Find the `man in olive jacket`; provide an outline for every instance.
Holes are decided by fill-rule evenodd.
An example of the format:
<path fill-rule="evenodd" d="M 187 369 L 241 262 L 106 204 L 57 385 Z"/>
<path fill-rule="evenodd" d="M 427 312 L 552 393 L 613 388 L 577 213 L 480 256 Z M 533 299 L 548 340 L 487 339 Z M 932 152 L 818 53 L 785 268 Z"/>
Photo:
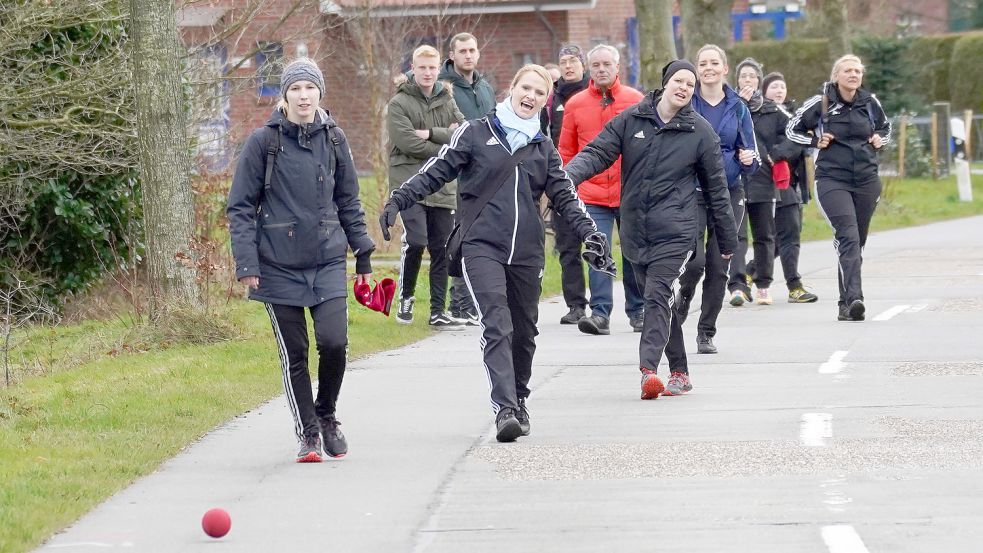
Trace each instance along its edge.
<path fill-rule="evenodd" d="M 415 49 L 412 60 L 412 72 L 407 80 L 398 85 L 397 91 L 388 106 L 386 121 L 390 145 L 389 186 L 391 192 L 415 175 L 428 159 L 437 154 L 441 146 L 449 142 L 452 131 L 465 119 L 456 105 L 450 88 L 437 81 L 440 63 L 440 53 L 431 46 L 425 45 Z M 416 284 L 425 247 L 430 255 L 430 325 L 436 328 L 460 328 L 462 323 L 445 312 L 448 272 L 446 258 L 446 241 L 453 227 L 457 188 L 456 182 L 451 182 L 402 213 L 403 230 L 399 282 L 399 294 L 396 321 L 403 324 L 412 323 Z"/>

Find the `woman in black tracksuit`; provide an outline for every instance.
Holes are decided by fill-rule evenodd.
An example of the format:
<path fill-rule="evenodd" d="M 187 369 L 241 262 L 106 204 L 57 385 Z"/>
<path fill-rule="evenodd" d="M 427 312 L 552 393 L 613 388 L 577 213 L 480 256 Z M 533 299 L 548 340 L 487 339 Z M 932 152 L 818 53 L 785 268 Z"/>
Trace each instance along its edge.
<path fill-rule="evenodd" d="M 323 77 L 315 62 L 303 58 L 287 65 L 280 80 L 284 96 L 264 127 L 253 132 L 245 143 L 234 174 L 227 209 L 237 279 L 249 288 L 251 299 L 265 303 L 278 348 L 286 396 L 300 445 L 297 462 L 321 462 L 322 436 L 324 452 L 331 457 L 345 456 L 348 446 L 334 413 L 346 366 L 347 332 L 347 294 L 346 253 L 349 245 L 356 258 L 356 282 L 367 283 L 371 276 L 370 255 L 375 245 L 366 232 L 355 168 L 345 136 L 327 112 L 317 106 L 325 91 Z M 308 335 L 304 308 L 311 312 L 318 355 L 318 389 L 315 401 L 308 369 Z"/>
<path fill-rule="evenodd" d="M 549 73 L 539 65 L 528 65 L 519 70 L 512 82 L 509 96 L 487 116 L 463 123 L 436 156 L 425 163 L 418 173 L 393 192 L 379 219 L 386 239 L 398 213 L 457 177 L 460 221 L 466 221 L 479 209 L 471 227 L 462 235 L 462 272 L 477 309 L 482 330 L 483 359 L 491 390 L 491 403 L 496 416 L 496 440 L 508 443 L 531 431 L 527 404 L 537 330 L 538 310 L 544 264 L 544 227 L 536 202 L 543 193 L 580 240 L 601 243 L 605 236 L 597 231 L 561 166 L 561 160 L 552 142 L 540 132 L 538 115 L 553 88 Z M 484 206 L 475 205 L 489 186 L 498 188 Z M 595 252 L 612 265 L 609 248 Z"/>
<path fill-rule="evenodd" d="M 865 308 L 861 280 L 862 250 L 865 244 L 871 220 L 881 192 L 876 151 L 888 142 L 892 126 L 876 97 L 861 86 L 864 68 L 859 58 L 853 55 L 845 55 L 834 63 L 829 82 L 824 84 L 821 93 L 807 100 L 787 125 L 786 135 L 799 144 L 820 148 L 816 163 L 816 195 L 819 206 L 835 232 L 834 245 L 838 255 L 839 309 L 838 320 L 864 321 Z"/>

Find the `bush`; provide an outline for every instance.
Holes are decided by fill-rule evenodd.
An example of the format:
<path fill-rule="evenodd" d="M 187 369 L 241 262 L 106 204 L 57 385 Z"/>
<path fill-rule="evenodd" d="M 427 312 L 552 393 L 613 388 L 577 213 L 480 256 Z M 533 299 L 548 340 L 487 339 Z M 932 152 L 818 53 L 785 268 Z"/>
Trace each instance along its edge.
<path fill-rule="evenodd" d="M 923 107 L 924 102 L 912 92 L 912 73 L 911 64 L 897 62 L 906 58 L 910 49 L 911 41 L 907 39 L 890 37 L 865 36 L 854 41 L 854 53 L 860 57 L 865 65 L 864 86 L 877 96 L 887 114 L 897 114 L 905 111 L 909 112 L 919 110 Z"/>
<path fill-rule="evenodd" d="M 983 59 L 983 33 L 970 33 L 959 38 L 952 51 L 950 66 L 959 70 L 949 72 L 950 100 L 954 109 L 971 109 L 977 112 L 983 110 L 983 68 L 980 64 L 980 59 Z"/>
<path fill-rule="evenodd" d="M 790 39 L 781 41 L 757 41 L 737 43 L 730 48 L 728 55 L 729 66 L 734 68 L 739 61 L 749 56 L 763 64 L 765 74 L 774 71 L 780 72 L 785 76 L 789 91 L 789 98 L 797 100 L 800 104 L 806 99 L 818 93 L 821 85 L 828 77 L 832 61 L 828 49 L 828 41 L 821 39 Z"/>
<path fill-rule="evenodd" d="M 964 35 L 956 34 L 921 36 L 913 39 L 904 61 L 912 69 L 911 82 L 919 85 L 911 87 L 913 93 L 919 96 L 923 104 L 928 105 L 936 101 L 950 101 L 949 77 L 950 61 L 955 44 Z"/>

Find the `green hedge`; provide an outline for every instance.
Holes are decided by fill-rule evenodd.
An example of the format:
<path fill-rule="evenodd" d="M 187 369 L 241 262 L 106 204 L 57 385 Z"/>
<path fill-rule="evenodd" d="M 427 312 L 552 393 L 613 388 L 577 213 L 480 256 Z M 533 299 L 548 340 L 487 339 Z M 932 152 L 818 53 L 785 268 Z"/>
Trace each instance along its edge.
<path fill-rule="evenodd" d="M 977 112 L 983 111 L 983 69 L 980 62 L 983 58 L 983 33 L 970 33 L 959 38 L 952 51 L 950 66 L 953 70 L 949 71 L 948 80 L 950 95 L 949 99 L 954 109 L 971 109 Z"/>
<path fill-rule="evenodd" d="M 919 84 L 913 87 L 913 92 L 919 96 L 925 104 L 930 104 L 935 101 L 946 101 L 950 99 L 949 77 L 950 61 L 955 44 L 964 34 L 946 34 L 942 35 L 921 36 L 913 39 L 904 59 L 912 70 L 912 82 Z"/>
<path fill-rule="evenodd" d="M 820 86 L 828 77 L 832 61 L 828 48 L 828 41 L 824 39 L 790 39 L 781 41 L 757 41 L 737 43 L 728 50 L 728 61 L 733 73 L 738 63 L 746 57 L 751 57 L 762 63 L 765 74 L 775 71 L 781 72 L 785 76 L 789 91 L 788 96 L 799 103 L 819 92 Z"/>

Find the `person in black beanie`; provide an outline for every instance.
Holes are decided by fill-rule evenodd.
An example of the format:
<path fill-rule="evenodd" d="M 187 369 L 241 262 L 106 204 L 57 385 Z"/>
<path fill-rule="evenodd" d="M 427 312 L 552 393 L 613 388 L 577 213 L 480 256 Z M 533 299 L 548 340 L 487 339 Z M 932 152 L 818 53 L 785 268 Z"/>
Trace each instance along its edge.
<path fill-rule="evenodd" d="M 560 319 L 561 324 L 575 325 L 584 316 L 588 300 L 586 296 L 586 285 L 581 257 L 581 240 L 566 224 L 565 220 L 554 212 L 551 219 L 554 232 L 555 246 L 559 256 L 563 296 L 569 312 Z M 579 46 L 572 44 L 561 47 L 559 53 L 559 64 L 562 76 L 554 84 L 554 90 L 540 114 L 541 130 L 553 141 L 554 146 L 558 144 L 563 120 L 565 102 L 575 94 L 587 88 L 590 79 L 585 70 L 584 52 Z"/>
<path fill-rule="evenodd" d="M 349 447 L 334 414 L 346 366 L 348 335 L 346 252 L 350 246 L 355 258 L 355 283 L 371 283 L 371 254 L 375 246 L 366 231 L 355 166 L 345 136 L 328 112 L 318 106 L 324 95 L 324 79 L 315 62 L 302 57 L 286 66 L 281 77 L 282 97 L 265 126 L 254 131 L 245 142 L 236 167 L 228 201 L 227 212 L 237 279 L 248 287 L 250 299 L 264 303 L 270 318 L 280 357 L 283 382 L 300 448 L 296 462 L 321 462 L 323 441 L 324 453 L 335 458 L 345 456 Z M 318 388 L 315 400 L 308 368 L 309 345 L 305 310 L 310 310 L 318 355 Z"/>
<path fill-rule="evenodd" d="M 695 112 L 690 103 L 697 85 L 697 70 L 688 60 L 676 60 L 663 67 L 662 89 L 654 91 L 607 123 L 601 132 L 566 165 L 565 170 L 573 183 L 577 184 L 605 170 L 621 156 L 622 186 L 622 253 L 631 265 L 638 285 L 644 291 L 645 315 L 639 349 L 642 399 L 654 399 L 661 395 L 680 395 L 692 389 L 680 322 L 674 307 L 679 278 L 695 249 L 699 230 L 697 195 L 703 196 L 709 221 L 723 259 L 729 259 L 737 247 L 736 226 L 730 202 L 718 135 L 707 121 Z M 665 350 L 668 360 L 670 376 L 665 385 L 656 373 Z M 670 339 L 675 341 L 671 352 L 666 348 Z"/>

